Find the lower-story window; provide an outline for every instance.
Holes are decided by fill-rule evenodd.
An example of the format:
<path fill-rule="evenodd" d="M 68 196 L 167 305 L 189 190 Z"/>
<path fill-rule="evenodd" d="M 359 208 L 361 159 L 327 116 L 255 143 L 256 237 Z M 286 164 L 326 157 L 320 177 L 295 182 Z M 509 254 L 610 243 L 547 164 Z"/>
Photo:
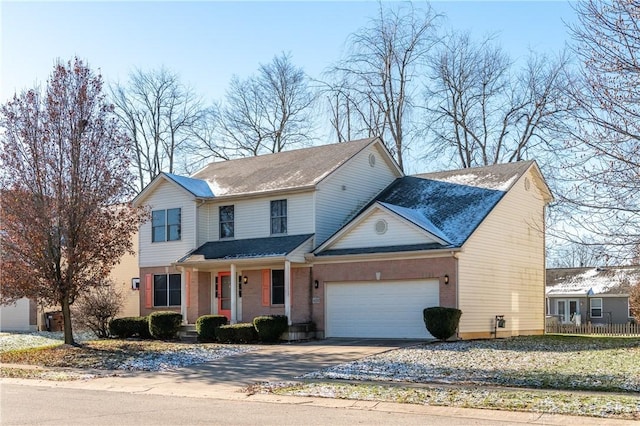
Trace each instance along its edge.
<path fill-rule="evenodd" d="M 154 289 L 153 287 L 154 306 L 181 306 L 181 274 L 168 274 L 166 275 L 154 275 Z"/>
<path fill-rule="evenodd" d="M 284 270 L 272 270 L 271 289 L 271 304 L 276 305 L 285 304 L 285 293 L 284 274 Z"/>

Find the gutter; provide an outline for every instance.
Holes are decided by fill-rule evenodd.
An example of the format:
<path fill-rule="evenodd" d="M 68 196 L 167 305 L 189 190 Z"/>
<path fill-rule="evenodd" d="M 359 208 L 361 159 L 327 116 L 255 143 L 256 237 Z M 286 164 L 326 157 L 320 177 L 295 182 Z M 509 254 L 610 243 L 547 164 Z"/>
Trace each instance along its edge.
<path fill-rule="evenodd" d="M 305 254 L 305 261 L 320 264 L 326 263 L 343 262 L 350 262 L 356 260 L 371 261 L 389 258 L 395 260 L 402 259 L 425 258 L 434 258 L 450 256 L 455 256 L 455 253 L 463 252 L 461 248 L 447 248 L 445 249 L 402 251 L 379 253 L 346 254 L 340 255 L 333 255 L 319 256 L 312 253 Z"/>

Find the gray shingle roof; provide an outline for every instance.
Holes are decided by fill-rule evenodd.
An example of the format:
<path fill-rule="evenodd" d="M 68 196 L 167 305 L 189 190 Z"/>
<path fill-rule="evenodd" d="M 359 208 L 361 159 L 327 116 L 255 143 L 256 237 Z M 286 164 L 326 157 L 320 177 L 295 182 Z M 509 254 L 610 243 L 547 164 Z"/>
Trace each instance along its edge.
<path fill-rule="evenodd" d="M 290 253 L 314 235 L 312 234 L 306 234 L 302 235 L 284 236 L 236 240 L 207 242 L 183 258 L 178 261 L 183 263 L 189 256 L 196 255 L 203 255 L 205 260 L 224 260 L 260 258 L 267 257 L 280 257 L 285 256 Z"/>
<path fill-rule="evenodd" d="M 443 234 L 453 247 L 460 247 L 518 179 L 532 166 L 533 162 L 528 161 L 477 168 L 473 168 L 403 177 L 398 180 L 377 197 L 376 201 L 412 210 L 426 219 Z"/>
<path fill-rule="evenodd" d="M 546 271 L 547 286 L 546 291 L 549 296 L 566 294 L 585 295 L 589 292 L 593 295 L 611 294 L 628 294 L 632 286 L 640 284 L 640 266 L 614 266 L 599 268 L 590 267 L 574 268 L 551 268 Z"/>
<path fill-rule="evenodd" d="M 206 181 L 214 196 L 238 195 L 308 187 L 316 185 L 324 178 L 378 138 L 369 138 L 353 141 L 281 152 L 276 154 L 271 154 L 210 163 L 206 167 L 194 174 L 191 178 Z"/>

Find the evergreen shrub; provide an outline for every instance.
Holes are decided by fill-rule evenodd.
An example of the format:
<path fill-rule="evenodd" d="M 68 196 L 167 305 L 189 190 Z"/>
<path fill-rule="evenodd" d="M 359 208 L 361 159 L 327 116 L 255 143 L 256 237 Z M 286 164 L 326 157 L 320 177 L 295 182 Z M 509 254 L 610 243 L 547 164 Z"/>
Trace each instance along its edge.
<path fill-rule="evenodd" d="M 226 316 L 220 315 L 204 315 L 199 317 L 196 321 L 196 329 L 198 341 L 205 342 L 211 342 L 216 341 L 216 335 L 215 333 L 217 328 L 228 323 Z"/>
<path fill-rule="evenodd" d="M 252 323 L 237 323 L 239 324 L 227 325 L 223 325 L 217 328 L 215 332 L 217 340 L 223 343 L 250 343 L 258 341 L 258 335 L 254 326 Z"/>
<path fill-rule="evenodd" d="M 454 335 L 458 327 L 460 318 L 462 314 L 461 310 L 455 308 L 439 307 L 430 307 L 423 310 L 423 318 L 427 329 L 432 336 L 439 340 L 445 341 Z"/>
<path fill-rule="evenodd" d="M 266 316 L 259 316 L 253 319 L 253 324 L 258 334 L 259 339 L 263 342 L 275 343 L 279 341 L 281 335 L 287 330 L 288 322 L 287 316 L 283 315 L 270 315 Z"/>
<path fill-rule="evenodd" d="M 149 315 L 149 330 L 152 337 L 156 339 L 167 340 L 175 339 L 182 323 L 182 316 L 180 313 L 169 311 L 157 311 L 159 312 L 154 312 Z"/>

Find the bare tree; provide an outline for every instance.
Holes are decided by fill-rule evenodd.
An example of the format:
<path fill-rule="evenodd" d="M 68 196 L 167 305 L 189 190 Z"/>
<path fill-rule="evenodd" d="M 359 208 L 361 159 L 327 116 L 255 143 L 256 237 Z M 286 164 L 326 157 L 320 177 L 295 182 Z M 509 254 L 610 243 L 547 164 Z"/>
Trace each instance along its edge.
<path fill-rule="evenodd" d="M 462 168 L 522 160 L 550 146 L 571 107 L 563 93 L 567 82 L 566 68 L 568 55 L 562 55 L 555 60 L 542 56 L 532 55 L 523 70 L 518 75 L 513 72 L 514 65 L 508 55 L 488 37 L 478 43 L 473 42 L 468 33 L 454 34 L 446 39 L 437 55 L 433 56 L 430 66 L 431 73 L 427 93 L 427 118 L 429 139 L 431 143 L 429 151 L 450 158 Z"/>
<path fill-rule="evenodd" d="M 574 240 L 598 238 L 598 242 L 608 245 L 608 250 L 622 260 L 632 258 L 640 242 L 640 186 L 639 181 L 640 159 L 640 47 L 640 1 L 615 0 L 608 2 L 589 0 L 574 4 L 579 20 L 571 29 L 573 40 L 573 49 L 581 62 L 580 79 L 571 86 L 571 97 L 581 107 L 575 111 L 576 128 L 567 143 L 566 150 L 575 154 L 565 157 L 561 168 L 565 182 L 557 196 L 571 213 Z"/>
<path fill-rule="evenodd" d="M 219 127 L 221 132 L 225 155 L 231 150 L 235 150 L 235 155 L 252 156 L 267 152 L 273 153 L 304 144 L 312 139 L 313 126 L 312 107 L 314 98 L 308 86 L 307 79 L 302 69 L 295 66 L 287 53 L 274 57 L 271 63 L 260 65 L 258 74 L 243 80 L 234 75 L 226 95 L 226 103 L 219 116 Z"/>
<path fill-rule="evenodd" d="M 331 123 L 339 141 L 360 136 L 381 136 L 403 169 L 403 154 L 409 143 L 410 113 L 414 105 L 414 97 L 419 86 L 418 76 L 428 54 L 437 41 L 435 22 L 437 17 L 430 7 L 425 10 L 417 10 L 411 5 L 403 5 L 395 9 L 387 9 L 380 5 L 377 17 L 366 27 L 351 35 L 348 41 L 348 54 L 328 71 L 325 93 L 331 116 Z"/>
<path fill-rule="evenodd" d="M 126 204 L 132 196 L 132 176 L 128 159 L 129 141 L 120 128 L 112 106 L 106 103 L 102 90 L 102 78 L 94 74 L 80 59 L 65 64 L 61 62 L 54 67 L 44 95 L 33 89 L 16 96 L 0 108 L 1 142 L 0 152 L 2 193 L 0 204 L 2 215 L 2 231 L 0 235 L 2 270 L 2 301 L 27 297 L 60 306 L 64 317 L 65 344 L 74 344 L 70 307 L 78 297 L 102 281 L 125 252 L 132 252 L 131 235 L 136 232 L 143 214 Z"/>
<path fill-rule="evenodd" d="M 137 170 L 138 180 L 138 189 L 141 189 L 162 171 L 173 173 L 179 160 L 177 156 L 181 149 L 187 146 L 201 120 L 207 118 L 200 100 L 193 90 L 180 82 L 178 75 L 164 68 L 153 71 L 144 71 L 138 70 L 132 73 L 126 86 L 118 84 L 111 87 L 111 93 L 117 112 L 128 131 L 134 150 L 133 161 Z"/>
<path fill-rule="evenodd" d="M 109 337 L 109 322 L 116 317 L 121 310 L 124 304 L 124 294 L 116 285 L 112 280 L 104 280 L 103 282 L 95 286 L 92 290 L 81 295 L 73 306 L 72 310 L 74 326 L 91 330 L 97 337 L 102 338 Z"/>
<path fill-rule="evenodd" d="M 586 244 L 581 244 L 573 242 L 568 242 L 562 245 L 556 244 L 552 247 L 548 248 L 547 258 L 549 258 L 548 267 L 561 268 L 592 267 L 608 266 L 608 258 L 605 247 L 599 244 L 590 245 Z"/>

